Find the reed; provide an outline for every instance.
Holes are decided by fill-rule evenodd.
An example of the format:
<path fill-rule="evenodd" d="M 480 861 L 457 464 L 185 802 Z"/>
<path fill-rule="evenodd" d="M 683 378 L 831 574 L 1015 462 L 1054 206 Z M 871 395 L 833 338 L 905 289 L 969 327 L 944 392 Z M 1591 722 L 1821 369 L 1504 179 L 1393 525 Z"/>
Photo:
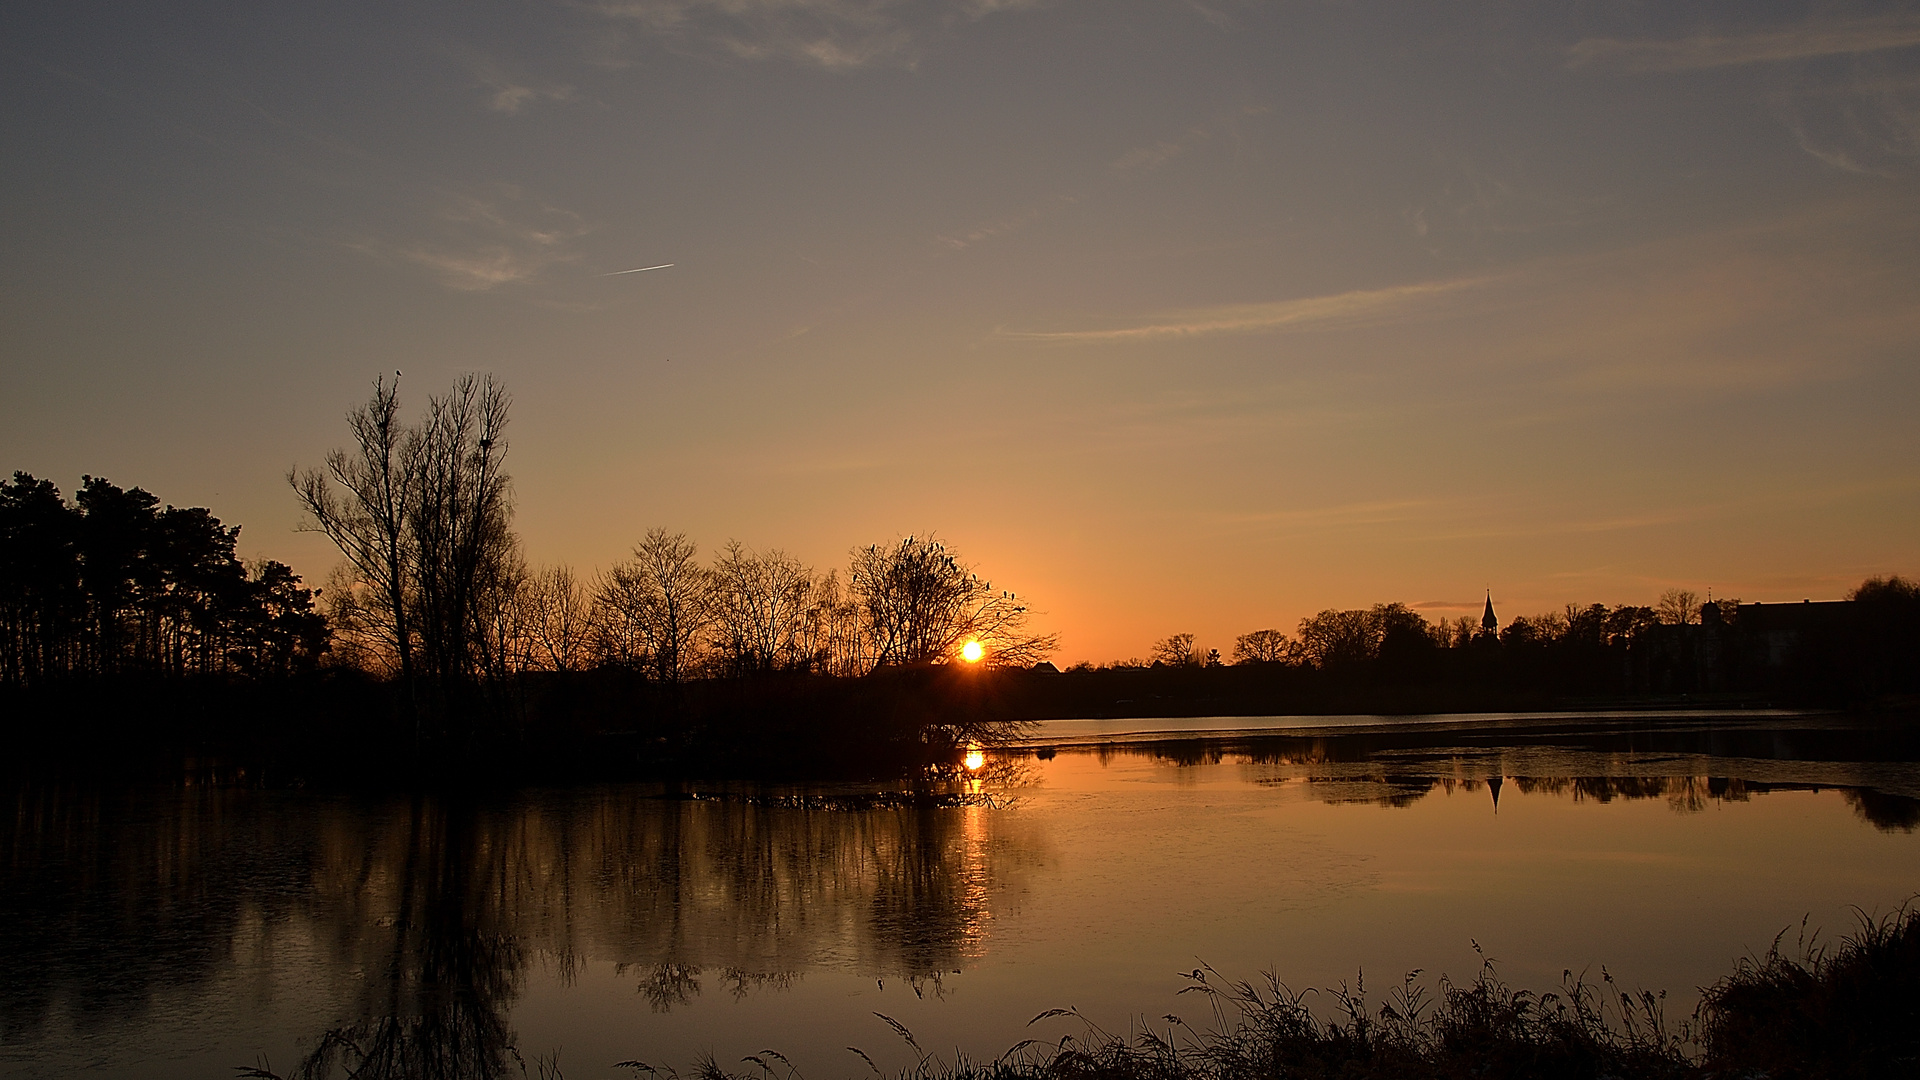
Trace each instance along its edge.
<path fill-rule="evenodd" d="M 1223 979 L 1210 968 L 1188 973 L 1186 989 L 1210 1015 L 1199 1028 L 1171 1013 L 1126 1035 L 1108 1032 L 1070 1010 L 1049 1010 L 1033 1020 L 1078 1019 L 1080 1031 L 1054 1040 L 1026 1039 L 993 1061 L 945 1060 L 925 1052 L 906 1028 L 882 1016 L 918 1056 L 916 1065 L 887 1077 L 856 1049 L 870 1075 L 881 1080 L 1503 1080 L 1729 1080 L 1733 1078 L 1829 1080 L 1920 1075 L 1920 910 L 1905 906 L 1884 919 L 1861 915 L 1859 928 L 1830 947 L 1802 932 L 1795 956 L 1781 952 L 1784 931 L 1764 956 L 1743 961 L 1733 973 L 1706 989 L 1693 1017 L 1675 1022 L 1665 1017 L 1663 993 L 1623 991 L 1604 970 L 1597 983 L 1567 971 L 1560 990 L 1538 994 L 1506 985 L 1487 957 L 1472 982 L 1456 983 L 1442 976 L 1431 995 L 1414 973 L 1376 1005 L 1369 1002 L 1362 983 L 1323 992 L 1333 1007 L 1316 1017 L 1312 991 L 1294 992 L 1270 972 L 1258 983 Z M 710 1059 L 698 1063 L 693 1080 L 803 1080 L 782 1057 L 766 1052 L 743 1060 L 750 1068 L 731 1073 Z M 674 1073 L 635 1061 L 620 1063 L 655 1080 L 678 1080 Z"/>
<path fill-rule="evenodd" d="M 1442 976 L 1430 993 L 1416 970 L 1375 1005 L 1361 982 L 1322 992 L 1331 1007 L 1315 1011 L 1319 993 L 1291 990 L 1270 972 L 1257 982 L 1227 980 L 1208 967 L 1189 972 L 1181 995 L 1206 1013 L 1198 1026 L 1172 1013 L 1123 1035 L 1107 1031 L 1072 1010 L 1048 1010 L 1028 1024 L 1068 1019 L 1078 1030 L 1057 1039 L 1025 1039 L 991 1062 L 941 1058 L 925 1050 L 905 1025 L 876 1013 L 915 1054 L 916 1064 L 888 1075 L 861 1049 L 845 1076 L 889 1080 L 1739 1080 L 1831 1080 L 1920 1076 L 1920 911 L 1910 904 L 1883 918 L 1860 915 L 1857 931 L 1828 946 L 1802 928 L 1792 956 L 1781 951 L 1784 931 L 1767 950 L 1703 991 L 1701 1003 L 1685 1021 L 1667 1019 L 1664 993 L 1625 991 L 1603 970 L 1598 983 L 1567 971 L 1558 990 L 1539 994 L 1507 985 L 1487 957 L 1473 981 L 1456 983 Z M 263 1064 L 237 1071 L 256 1080 L 320 1080 L 337 1075 L 366 1080 L 443 1076 L 561 1078 L 556 1058 L 528 1063 L 503 1039 L 484 1061 L 454 1060 L 445 1054 L 400 1053 L 357 1030 L 330 1034 L 317 1052 L 284 1079 Z M 787 1058 L 767 1049 L 729 1068 L 708 1057 L 696 1063 L 684 1080 L 806 1080 Z M 683 1080 L 678 1071 L 631 1060 L 615 1065 L 651 1080 Z M 450 1071 L 420 1067 L 453 1060 Z"/>

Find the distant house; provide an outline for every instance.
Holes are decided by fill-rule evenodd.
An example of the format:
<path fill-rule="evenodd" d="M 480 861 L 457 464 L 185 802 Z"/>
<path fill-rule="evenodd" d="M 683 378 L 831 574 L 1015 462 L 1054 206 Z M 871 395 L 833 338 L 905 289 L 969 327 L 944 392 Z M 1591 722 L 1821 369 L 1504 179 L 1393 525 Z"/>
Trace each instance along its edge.
<path fill-rule="evenodd" d="M 1797 649 L 1819 636 L 1831 634 L 1847 626 L 1855 606 L 1853 601 L 1833 601 L 1815 602 L 1807 600 L 1800 603 L 1768 604 L 1758 602 L 1738 605 L 1735 626 L 1746 647 L 1745 659 L 1768 668 L 1779 668 L 1789 664 Z M 1718 610 L 1710 606 L 1704 610 L 1713 611 L 1712 623 L 1720 623 Z"/>
<path fill-rule="evenodd" d="M 1849 634 L 1856 614 L 1853 600 L 1795 603 L 1704 604 L 1697 624 L 1652 626 L 1642 644 L 1638 682 L 1651 691 L 1672 693 L 1775 690 L 1804 680 L 1808 669 L 1830 663 L 1835 646 Z"/>

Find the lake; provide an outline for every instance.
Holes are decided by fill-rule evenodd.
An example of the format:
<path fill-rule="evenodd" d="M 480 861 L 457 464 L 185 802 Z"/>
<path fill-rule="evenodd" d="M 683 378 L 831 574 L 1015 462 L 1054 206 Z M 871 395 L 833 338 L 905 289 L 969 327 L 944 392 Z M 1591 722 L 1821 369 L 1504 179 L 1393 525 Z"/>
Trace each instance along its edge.
<path fill-rule="evenodd" d="M 1376 1001 L 1411 972 L 1471 979 L 1485 954 L 1511 984 L 1549 991 L 1570 971 L 1669 993 L 1668 1015 L 1684 1018 L 1705 986 L 1777 938 L 1848 933 L 1860 911 L 1887 914 L 1920 891 L 1920 727 L 1827 716 L 1700 712 L 1668 714 L 1049 721 L 956 779 L 918 786 L 616 785 L 452 797 L 346 794 L 263 788 L 229 776 L 166 784 L 14 783 L 0 844 L 0 1066 L 5 1076 L 214 1077 L 259 1064 L 287 1075 L 330 1035 L 398 1054 L 437 1054 L 467 1074 L 554 1059 L 571 1079 L 635 1075 L 612 1064 L 632 1058 L 686 1072 L 705 1053 L 731 1069 L 746 1055 L 773 1048 L 814 1079 L 867 1074 L 852 1045 L 889 1069 L 916 1057 L 882 1013 L 938 1057 L 992 1058 L 1023 1038 L 1168 1026 L 1168 1013 L 1205 1027 L 1205 1002 L 1178 993 L 1197 967 L 1240 979 L 1271 971 L 1293 988 L 1363 985 Z M 1054 1007 L 1081 1014 L 1027 1022 Z"/>

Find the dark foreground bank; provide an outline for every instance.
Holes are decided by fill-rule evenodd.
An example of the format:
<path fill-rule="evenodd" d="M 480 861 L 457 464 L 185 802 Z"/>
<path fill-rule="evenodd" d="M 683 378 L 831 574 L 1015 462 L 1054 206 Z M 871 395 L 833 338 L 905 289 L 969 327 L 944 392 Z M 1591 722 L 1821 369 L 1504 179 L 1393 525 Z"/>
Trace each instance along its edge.
<path fill-rule="evenodd" d="M 923 1049 L 904 1026 L 881 1016 L 920 1057 L 917 1065 L 897 1075 L 903 1080 L 1518 1080 L 1707 1080 L 1721 1078 L 1872 1078 L 1920 1076 L 1920 911 L 1909 908 L 1882 919 L 1862 918 L 1858 930 L 1831 947 L 1804 946 L 1793 956 L 1772 948 L 1706 989 L 1693 1017 L 1676 1022 L 1663 1014 L 1664 994 L 1624 992 L 1603 973 L 1598 984 L 1570 973 L 1560 990 L 1540 994 L 1507 986 L 1488 961 L 1473 981 L 1455 984 L 1443 977 L 1432 997 L 1413 977 L 1375 1005 L 1359 987 L 1296 994 L 1270 975 L 1262 985 L 1226 981 L 1207 969 L 1190 973 L 1180 1008 L 1122 1036 L 1085 1023 L 1064 1038 L 1023 1040 L 992 1062 L 946 1059 Z M 462 1080 L 528 1076 L 562 1080 L 557 1055 L 527 1062 L 506 1035 L 428 1016 L 384 1021 L 330 1031 L 301 1064 L 283 1075 L 260 1065 L 235 1070 L 249 1080 Z M 774 1049 L 731 1063 L 699 1061 L 688 1072 L 696 1080 L 800 1080 L 799 1073 Z M 613 1067 L 660 1080 L 681 1076 L 673 1067 L 631 1060 Z M 849 1076 L 884 1076 L 862 1050 L 851 1047 Z M 1036 1017 L 1035 1024 L 1078 1020 L 1071 1011 L 1055 1010 Z"/>

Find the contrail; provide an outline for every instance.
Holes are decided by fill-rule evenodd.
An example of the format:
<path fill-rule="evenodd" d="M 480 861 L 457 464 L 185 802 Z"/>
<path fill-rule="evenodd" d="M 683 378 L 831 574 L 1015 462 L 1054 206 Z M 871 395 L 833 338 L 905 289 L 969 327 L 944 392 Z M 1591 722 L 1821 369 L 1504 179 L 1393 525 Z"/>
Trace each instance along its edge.
<path fill-rule="evenodd" d="M 619 271 L 601 275 L 602 276 L 615 276 L 672 267 L 676 264 L 660 264 L 655 266 L 651 266 Z"/>

